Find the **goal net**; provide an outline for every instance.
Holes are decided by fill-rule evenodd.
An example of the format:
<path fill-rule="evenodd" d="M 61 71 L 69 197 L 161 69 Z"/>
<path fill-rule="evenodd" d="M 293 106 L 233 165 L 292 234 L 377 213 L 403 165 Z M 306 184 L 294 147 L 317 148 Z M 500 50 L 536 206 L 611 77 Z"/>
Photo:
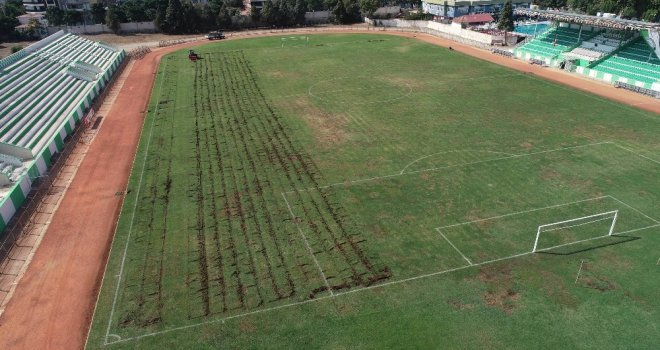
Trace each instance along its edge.
<path fill-rule="evenodd" d="M 618 210 L 614 210 L 552 223 L 545 224 L 538 226 L 537 232 L 532 252 L 544 251 L 548 250 L 612 235 L 618 216 Z"/>

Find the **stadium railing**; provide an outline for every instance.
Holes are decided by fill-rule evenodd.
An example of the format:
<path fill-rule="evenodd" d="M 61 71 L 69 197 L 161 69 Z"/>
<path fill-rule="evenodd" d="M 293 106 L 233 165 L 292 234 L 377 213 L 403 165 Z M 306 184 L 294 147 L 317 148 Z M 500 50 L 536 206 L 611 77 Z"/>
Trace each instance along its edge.
<path fill-rule="evenodd" d="M 614 87 L 621 88 L 649 96 L 660 99 L 660 91 L 657 91 L 634 85 L 617 81 Z"/>

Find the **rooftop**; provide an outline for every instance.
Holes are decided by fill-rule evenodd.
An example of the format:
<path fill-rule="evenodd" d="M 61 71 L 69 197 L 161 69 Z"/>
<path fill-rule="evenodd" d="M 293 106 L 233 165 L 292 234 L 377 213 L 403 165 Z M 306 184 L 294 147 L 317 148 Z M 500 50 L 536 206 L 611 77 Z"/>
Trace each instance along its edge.
<path fill-rule="evenodd" d="M 542 10 L 536 10 L 519 8 L 514 10 L 516 15 L 523 15 L 531 17 L 546 19 L 570 23 L 582 24 L 587 25 L 622 30 L 626 29 L 631 30 L 638 30 L 645 29 L 660 30 L 660 23 L 656 23 L 639 21 L 614 18 L 609 18 L 556 11 Z"/>
<path fill-rule="evenodd" d="M 508 0 L 424 0 L 424 2 L 429 3 L 441 5 L 447 4 L 449 6 L 479 6 L 488 5 L 503 4 Z M 512 4 L 530 4 L 533 0 L 512 0 Z"/>
<path fill-rule="evenodd" d="M 471 15 L 466 15 L 453 19 L 453 22 L 460 23 L 486 23 L 493 22 L 494 18 L 489 14 L 469 14 Z"/>
<path fill-rule="evenodd" d="M 74 111 L 85 109 L 91 101 L 85 100 L 90 90 L 95 88 L 98 79 L 103 78 L 103 73 L 114 63 L 119 51 L 102 44 L 63 32 L 59 32 L 12 55 L 0 60 L 0 152 L 21 159 L 30 159 L 42 150 L 58 129 Z"/>

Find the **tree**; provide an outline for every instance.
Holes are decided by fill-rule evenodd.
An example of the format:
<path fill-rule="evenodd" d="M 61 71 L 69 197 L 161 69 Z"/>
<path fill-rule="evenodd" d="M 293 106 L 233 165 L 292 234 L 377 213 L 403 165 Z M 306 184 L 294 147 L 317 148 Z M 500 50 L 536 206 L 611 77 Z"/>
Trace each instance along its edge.
<path fill-rule="evenodd" d="M 168 1 L 166 0 L 155 0 L 157 1 L 156 6 L 156 13 L 154 18 L 155 26 L 160 30 L 164 32 L 166 31 L 166 12 L 168 5 Z"/>
<path fill-rule="evenodd" d="M 513 12 L 513 8 L 511 0 L 507 0 L 507 1 L 501 11 L 498 24 L 498 29 L 503 30 L 506 32 L 515 30 L 514 29 Z"/>
<path fill-rule="evenodd" d="M 2 14 L 5 16 L 14 18 L 26 13 L 25 9 L 21 0 L 8 0 L 3 4 L 5 5 L 0 5 L 1 6 L 3 6 Z"/>
<path fill-rule="evenodd" d="M 17 18 L 12 16 L 7 16 L 0 12 L 0 39 L 8 39 L 16 35 L 15 32 L 15 27 L 19 25 L 19 22 Z"/>
<path fill-rule="evenodd" d="M 307 5 L 304 0 L 296 0 L 294 8 L 294 23 L 300 25 L 306 24 L 305 23 L 305 14 L 307 10 Z"/>
<path fill-rule="evenodd" d="M 73 26 L 83 22 L 82 14 L 83 13 L 75 10 L 66 10 L 65 9 L 63 18 L 65 23 L 70 26 Z"/>
<path fill-rule="evenodd" d="M 142 22 L 148 20 L 146 10 L 144 2 L 141 0 L 129 0 L 121 3 L 122 9 L 126 16 L 127 22 Z"/>
<path fill-rule="evenodd" d="M 198 33 L 205 29 L 204 23 L 202 22 L 200 14 L 192 3 L 187 1 L 182 4 L 182 11 L 183 19 L 184 23 L 182 31 L 186 33 Z"/>
<path fill-rule="evenodd" d="M 216 19 L 210 8 L 210 5 L 204 4 L 197 8 L 199 20 L 201 24 L 200 29 L 204 31 L 208 31 L 211 30 L 216 29 Z"/>
<path fill-rule="evenodd" d="M 91 12 L 94 23 L 99 24 L 105 24 L 106 11 L 105 6 L 101 3 L 95 3 L 91 5 Z"/>
<path fill-rule="evenodd" d="M 647 12 L 646 10 L 642 16 L 642 18 L 643 20 L 649 22 L 653 22 L 657 19 L 660 12 L 658 9 L 648 9 Z"/>
<path fill-rule="evenodd" d="M 65 24 L 65 16 L 64 11 L 56 7 L 49 7 L 46 11 L 45 17 L 49 24 L 49 25 L 54 26 L 60 26 Z"/>
<path fill-rule="evenodd" d="M 229 9 L 223 4 L 220 8 L 216 19 L 216 23 L 217 27 L 225 29 L 231 28 L 232 22 L 231 16 L 229 12 Z"/>
<path fill-rule="evenodd" d="M 116 5 L 110 5 L 107 10 L 105 22 L 108 27 L 117 35 L 120 31 L 120 26 L 122 14 L 121 13 L 121 9 Z"/>
<path fill-rule="evenodd" d="M 182 5 L 180 0 L 169 0 L 169 1 L 165 16 L 165 25 L 163 31 L 170 34 L 177 34 L 182 32 L 184 28 L 184 20 L 182 14 Z"/>
<path fill-rule="evenodd" d="M 307 10 L 310 11 L 317 11 L 326 10 L 330 8 L 326 3 L 325 1 L 321 0 L 306 0 L 307 6 Z"/>
<path fill-rule="evenodd" d="M 369 17 L 372 17 L 374 12 L 380 7 L 380 0 L 361 0 L 359 1 L 361 12 Z"/>
<path fill-rule="evenodd" d="M 343 0 L 337 0 L 337 1 L 335 5 L 332 10 L 332 15 L 333 13 L 334 20 L 336 23 L 343 24 L 348 23 L 348 16 L 345 5 Z"/>
<path fill-rule="evenodd" d="M 46 30 L 44 26 L 39 20 L 35 18 L 31 18 L 28 22 L 26 30 L 24 31 L 24 35 L 25 35 L 30 38 L 36 39 L 37 38 L 41 38 L 46 32 Z"/>
<path fill-rule="evenodd" d="M 264 4 L 262 11 L 262 17 L 263 21 L 269 25 L 274 26 L 280 25 L 281 17 L 279 3 L 274 3 L 273 1 L 267 0 Z"/>
<path fill-rule="evenodd" d="M 620 14 L 622 18 L 630 19 L 635 18 L 637 17 L 637 13 L 634 7 L 630 6 L 626 6 L 621 12 Z"/>
<path fill-rule="evenodd" d="M 255 24 L 261 21 L 262 15 L 261 11 L 259 8 L 252 6 L 251 8 L 250 15 L 251 19 Z"/>

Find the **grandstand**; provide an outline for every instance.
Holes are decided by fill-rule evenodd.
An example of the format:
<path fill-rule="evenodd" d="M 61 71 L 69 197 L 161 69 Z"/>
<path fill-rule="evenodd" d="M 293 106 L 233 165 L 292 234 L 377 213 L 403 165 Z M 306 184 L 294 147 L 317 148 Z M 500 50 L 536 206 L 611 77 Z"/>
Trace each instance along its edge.
<path fill-rule="evenodd" d="M 525 60 L 539 60 L 549 66 L 560 67 L 597 79 L 612 83 L 623 83 L 652 92 L 657 96 L 660 91 L 660 60 L 658 56 L 660 49 L 659 34 L 660 24 L 573 14 L 550 11 L 516 9 L 516 14 L 554 21 L 554 26 L 535 38 L 527 40 L 513 50 L 515 57 Z"/>
<path fill-rule="evenodd" d="M 626 83 L 633 81 L 641 82 L 646 85 L 660 82 L 660 60 L 647 44 L 643 38 L 639 37 L 630 45 L 622 49 L 610 57 L 602 61 L 591 67 L 593 71 L 611 75 L 610 81 L 619 80 Z"/>
<path fill-rule="evenodd" d="M 65 140 L 89 110 L 125 57 L 124 51 L 68 33 L 60 31 L 0 61 L 0 231 L 4 228 L 29 193 L 33 180 L 46 174 L 53 156 L 62 149 Z"/>
<path fill-rule="evenodd" d="M 552 27 L 550 29 L 525 43 L 516 49 L 516 56 L 528 59 L 532 58 L 544 61 L 548 64 L 557 59 L 563 53 L 568 52 L 579 46 L 584 39 L 592 37 L 594 33 L 590 31 L 584 31 L 572 28 L 568 25 L 564 26 Z"/>

